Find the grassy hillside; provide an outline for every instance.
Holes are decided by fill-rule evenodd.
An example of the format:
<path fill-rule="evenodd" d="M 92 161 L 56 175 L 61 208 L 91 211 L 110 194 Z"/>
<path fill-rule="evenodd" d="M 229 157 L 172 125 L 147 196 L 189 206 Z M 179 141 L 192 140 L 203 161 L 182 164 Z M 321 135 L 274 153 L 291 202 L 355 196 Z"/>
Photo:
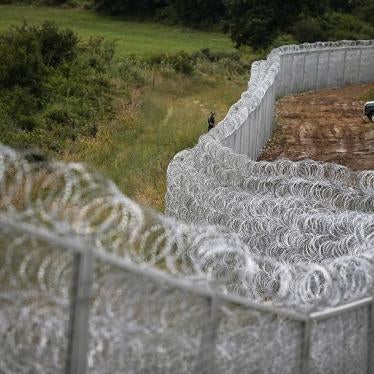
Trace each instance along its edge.
<path fill-rule="evenodd" d="M 194 52 L 203 48 L 208 48 L 214 51 L 234 52 L 234 48 L 230 39 L 223 34 L 195 31 L 179 27 L 161 25 L 154 23 L 144 23 L 127 21 L 120 18 L 99 15 L 91 11 L 72 9 L 6 5 L 0 5 L 0 31 L 7 29 L 10 25 L 19 24 L 26 20 L 29 24 L 40 23 L 47 19 L 52 20 L 59 26 L 71 28 L 84 38 L 92 36 L 102 36 L 109 40 L 115 40 L 116 42 L 118 56 L 132 54 L 147 56 L 157 53 L 173 53 L 183 50 L 187 52 Z"/>
<path fill-rule="evenodd" d="M 222 119 L 230 106 L 239 98 L 241 93 L 246 87 L 248 76 L 234 76 L 229 79 L 217 76 L 202 81 L 200 77 L 186 77 L 179 74 L 167 79 L 157 76 L 155 87 L 150 85 L 140 92 L 135 89 L 132 94 L 132 100 L 126 104 L 119 102 L 119 115 L 110 124 L 104 123 L 100 126 L 98 135 L 95 139 L 87 138 L 71 144 L 65 154 L 65 160 L 84 161 L 95 166 L 116 182 L 124 193 L 144 205 L 153 207 L 160 210 L 164 210 L 164 196 L 166 192 L 166 170 L 170 161 L 176 153 L 184 149 L 195 145 L 199 136 L 207 131 L 207 118 L 211 110 L 217 111 L 217 120 Z"/>
<path fill-rule="evenodd" d="M 222 119 L 231 105 L 239 98 L 247 83 L 249 65 L 238 55 L 230 54 L 234 49 L 228 39 L 222 34 L 196 32 L 149 23 L 129 22 L 115 18 L 99 16 L 89 11 L 51 8 L 36 8 L 21 6 L 0 6 L 0 32 L 12 25 L 26 20 L 30 24 L 53 20 L 58 26 L 71 28 L 83 39 L 93 36 L 102 36 L 110 40 L 117 40 L 115 59 L 106 62 L 106 52 L 98 45 L 86 46 L 83 51 L 77 47 L 77 60 L 56 67 L 56 74 L 52 74 L 52 67 L 45 67 L 48 74 L 40 73 L 41 77 L 49 77 L 42 85 L 48 89 L 42 98 L 48 105 L 38 110 L 32 119 L 44 126 L 35 126 L 44 130 L 41 141 L 34 143 L 44 151 L 52 148 L 42 146 L 47 135 L 53 143 L 61 140 L 61 147 L 47 154 L 70 161 L 86 162 L 115 181 L 126 195 L 145 205 L 163 210 L 166 187 L 166 171 L 169 163 L 176 153 L 195 144 L 201 134 L 207 131 L 207 121 L 210 111 L 217 111 L 217 120 Z M 0 90 L 0 120 L 7 130 L 13 124 L 20 128 L 16 135 L 28 138 L 20 144 L 17 139 L 11 143 L 0 132 L 0 141 L 20 147 L 32 147 L 31 142 L 39 133 L 22 125 L 25 115 L 31 115 L 28 102 L 21 114 L 15 117 L 12 113 L 8 113 L 8 122 L 1 118 L 1 104 L 7 108 L 9 102 L 17 109 L 26 96 L 32 100 L 36 94 L 26 85 L 22 92 L 16 87 Z M 9 53 L 3 53 L 3 66 L 12 66 L 12 58 L 22 61 L 23 49 L 13 43 Z M 190 55 L 177 53 L 182 49 L 191 53 L 203 48 L 218 52 L 198 52 L 192 61 Z M 22 81 L 28 63 L 19 67 L 18 78 Z M 134 59 L 127 54 L 134 54 L 147 59 Z M 20 31 L 19 43 L 26 39 Z M 49 54 L 50 48 L 42 48 L 43 53 Z M 64 133 L 71 128 L 78 134 Z M 81 128 L 88 128 L 88 134 L 82 133 Z M 86 72 L 81 68 L 89 63 Z M 173 56 L 161 56 L 164 52 Z M 62 141 L 60 132 L 66 135 Z M 69 65 L 69 74 L 64 73 Z M 52 100 L 59 92 L 59 96 Z"/>

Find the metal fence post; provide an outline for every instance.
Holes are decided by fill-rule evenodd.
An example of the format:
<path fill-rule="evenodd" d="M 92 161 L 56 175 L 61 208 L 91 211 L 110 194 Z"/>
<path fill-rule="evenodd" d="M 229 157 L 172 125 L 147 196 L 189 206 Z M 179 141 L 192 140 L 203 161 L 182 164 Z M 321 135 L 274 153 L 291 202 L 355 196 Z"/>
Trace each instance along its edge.
<path fill-rule="evenodd" d="M 293 75 L 294 69 L 294 64 L 295 54 L 292 54 L 292 59 L 290 73 L 290 81 L 291 81 L 289 85 L 290 90 L 287 91 L 286 94 L 294 93 L 294 73 Z"/>
<path fill-rule="evenodd" d="M 306 64 L 307 52 L 303 52 L 303 66 L 302 83 L 302 90 L 305 91 L 305 74 Z"/>
<path fill-rule="evenodd" d="M 315 81 L 315 85 L 314 89 L 317 90 L 318 88 L 319 76 L 319 72 L 320 56 L 321 52 L 319 50 L 317 53 L 316 71 Z"/>
<path fill-rule="evenodd" d="M 369 317 L 368 342 L 368 374 L 374 374 L 374 299 L 369 305 Z"/>
<path fill-rule="evenodd" d="M 345 49 L 343 66 L 343 86 L 346 82 L 346 67 L 347 53 L 347 49 Z"/>
<path fill-rule="evenodd" d="M 357 83 L 361 83 L 361 72 L 362 56 L 362 48 L 360 48 L 359 53 L 358 70 L 358 76 L 356 84 Z"/>
<path fill-rule="evenodd" d="M 327 70 L 327 74 L 326 81 L 327 83 L 326 87 L 330 87 L 329 83 L 330 81 L 330 65 L 331 53 L 331 49 L 329 49 L 328 52 Z"/>
<path fill-rule="evenodd" d="M 209 297 L 208 300 L 208 311 L 207 309 L 208 321 L 201 336 L 200 355 L 201 359 L 196 369 L 196 373 L 212 374 L 216 374 L 215 367 L 215 349 L 216 343 L 217 329 L 219 324 L 218 305 L 218 300 L 214 297 Z"/>
<path fill-rule="evenodd" d="M 302 350 L 302 367 L 301 374 L 308 374 L 310 370 L 309 371 L 310 359 L 310 355 L 311 337 L 312 319 L 308 318 L 304 323 L 304 334 Z"/>
<path fill-rule="evenodd" d="M 92 251 L 88 250 L 82 253 L 76 253 L 74 259 L 74 273 L 70 315 L 67 359 L 66 370 L 66 374 L 85 374 L 87 371 L 87 358 L 89 338 L 89 316 L 90 300 L 93 276 L 93 256 Z"/>

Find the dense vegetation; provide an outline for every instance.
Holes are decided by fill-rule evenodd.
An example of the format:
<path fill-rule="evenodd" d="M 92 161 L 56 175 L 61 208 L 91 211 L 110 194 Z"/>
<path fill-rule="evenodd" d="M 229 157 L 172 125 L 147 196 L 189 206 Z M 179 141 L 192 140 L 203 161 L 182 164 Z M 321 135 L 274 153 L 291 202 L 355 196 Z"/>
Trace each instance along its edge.
<path fill-rule="evenodd" d="M 90 39 L 84 42 L 79 40 L 77 34 L 68 29 L 59 29 L 54 23 L 46 22 L 40 26 L 30 26 L 26 24 L 14 27 L 0 35 L 0 141 L 18 147 L 37 147 L 47 151 L 60 152 L 67 141 L 75 141 L 81 136 L 95 137 L 97 132 L 97 124 L 104 116 L 108 119 L 112 111 L 113 96 L 117 93 L 124 97 L 129 96 L 128 89 L 130 84 L 144 85 L 146 79 L 151 80 L 150 73 L 172 71 L 186 75 L 192 75 L 197 68 L 202 72 L 209 63 L 218 62 L 227 71 L 243 73 L 248 66 L 241 61 L 239 53 L 214 53 L 207 49 L 191 54 L 184 52 L 173 54 L 157 54 L 143 58 L 134 56 L 118 60 L 113 64 L 114 46 L 100 38 Z"/>
<path fill-rule="evenodd" d="M 128 0 L 95 0 L 95 5 L 98 10 L 108 12 L 113 15 L 118 14 L 136 14 L 147 10 L 147 14 L 163 20 L 182 23 L 189 26 L 200 27 L 214 26 L 222 28 L 229 32 L 232 38 L 238 46 L 247 45 L 257 48 L 267 47 L 273 43 L 279 43 L 279 38 L 284 42 L 309 42 L 318 40 L 361 39 L 374 38 L 374 22 L 372 16 L 374 12 L 374 0 L 271 0 L 267 1 L 257 0 L 142 0 L 135 2 Z"/>
<path fill-rule="evenodd" d="M 53 23 L 47 22 L 40 26 L 30 26 L 26 24 L 12 28 L 0 35 L 0 141 L 18 147 L 39 147 L 47 151 L 59 152 L 67 140 L 75 140 L 81 136 L 95 136 L 97 131 L 94 118 L 110 110 L 109 90 L 110 82 L 109 68 L 113 57 L 113 47 L 99 39 L 91 39 L 84 43 L 79 42 L 77 35 L 70 30 L 60 30 Z"/>
<path fill-rule="evenodd" d="M 124 15 L 128 17 L 149 18 L 166 23 L 177 23 L 192 27 L 213 29 L 227 31 L 237 46 L 246 45 L 259 49 L 282 43 L 305 42 L 346 39 L 365 39 L 374 38 L 374 0 L 229 0 L 100 0 L 23 0 L 23 2 L 37 4 L 71 6 L 78 6 L 95 9 L 100 12 L 112 15 Z M 14 0 L 0 0 L 0 3 L 20 2 Z"/>
<path fill-rule="evenodd" d="M 114 46 L 100 38 L 91 38 L 80 39 L 76 33 L 49 22 L 39 25 L 24 24 L 0 33 L 0 142 L 19 148 L 35 148 L 53 157 L 89 163 L 104 172 L 120 186 L 126 194 L 147 205 L 162 209 L 165 190 L 165 172 L 170 159 L 179 151 L 194 144 L 199 136 L 206 131 L 206 118 L 211 110 L 218 112 L 217 120 L 221 119 L 231 105 L 245 88 L 250 61 L 237 52 L 218 52 L 205 49 L 191 53 L 157 53 L 142 55 L 116 55 Z M 37 11 L 41 8 L 30 8 Z"/>

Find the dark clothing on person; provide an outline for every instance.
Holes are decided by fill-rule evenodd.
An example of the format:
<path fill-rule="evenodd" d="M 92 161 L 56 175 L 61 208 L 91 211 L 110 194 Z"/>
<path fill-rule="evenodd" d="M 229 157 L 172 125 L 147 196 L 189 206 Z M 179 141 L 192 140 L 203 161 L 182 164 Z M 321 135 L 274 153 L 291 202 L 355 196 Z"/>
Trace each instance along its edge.
<path fill-rule="evenodd" d="M 209 131 L 213 128 L 215 127 L 215 116 L 214 118 L 215 114 L 213 113 L 211 113 L 210 117 L 208 119 L 208 131 Z"/>

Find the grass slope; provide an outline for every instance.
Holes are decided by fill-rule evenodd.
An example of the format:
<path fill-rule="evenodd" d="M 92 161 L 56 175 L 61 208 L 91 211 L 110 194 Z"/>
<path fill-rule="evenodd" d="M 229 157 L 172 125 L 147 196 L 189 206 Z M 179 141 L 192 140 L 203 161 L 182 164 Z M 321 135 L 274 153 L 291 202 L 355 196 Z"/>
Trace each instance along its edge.
<path fill-rule="evenodd" d="M 86 162 L 115 181 L 124 193 L 144 205 L 163 210 L 166 187 L 166 172 L 168 164 L 177 152 L 196 144 L 198 137 L 207 130 L 207 118 L 211 110 L 218 113 L 217 120 L 222 119 L 231 105 L 239 98 L 247 83 L 248 74 L 224 76 L 230 68 L 215 71 L 212 64 L 206 63 L 207 72 L 188 76 L 168 71 L 153 73 L 154 79 L 141 69 L 138 74 L 147 76 L 143 83 L 129 84 L 130 95 L 121 91 L 122 81 L 118 82 L 118 92 L 113 92 L 113 101 L 116 114 L 101 121 L 96 120 L 99 130 L 96 138 L 84 137 L 67 144 L 61 157 L 67 161 Z M 200 32 L 150 23 L 130 22 L 117 18 L 101 16 L 89 11 L 23 6 L 2 6 L 0 8 L 0 31 L 25 20 L 29 23 L 41 23 L 45 20 L 54 20 L 59 26 L 71 28 L 77 32 L 80 37 L 102 36 L 110 40 L 117 40 L 116 51 L 117 57 L 133 54 L 144 56 L 160 53 L 173 53 L 182 50 L 193 52 L 203 48 L 209 48 L 213 51 L 235 52 L 230 40 L 221 34 Z"/>
<path fill-rule="evenodd" d="M 166 192 L 166 172 L 168 164 L 177 152 L 195 145 L 199 136 L 207 131 L 207 118 L 211 110 L 217 111 L 217 120 L 221 120 L 226 114 L 229 107 L 239 98 L 247 83 L 248 76 L 237 76 L 229 80 L 225 78 L 202 82 L 198 79 L 184 77 L 180 75 L 172 79 L 157 81 L 154 88 L 149 87 L 129 104 L 122 108 L 122 114 L 109 125 L 103 123 L 96 139 L 88 139 L 72 144 L 65 154 L 65 160 L 84 161 L 96 167 L 116 182 L 124 193 L 140 203 L 160 210 L 164 210 L 164 196 Z"/>
<path fill-rule="evenodd" d="M 10 25 L 19 24 L 25 21 L 32 24 L 42 22 L 47 19 L 55 21 L 60 26 L 70 28 L 78 32 L 81 37 L 86 38 L 93 36 L 103 36 L 107 39 L 116 41 L 117 56 L 132 54 L 147 56 L 157 53 L 173 53 L 183 50 L 187 52 L 193 52 L 203 48 L 209 48 L 214 51 L 222 51 L 231 52 L 235 50 L 229 38 L 222 34 L 203 32 L 177 27 L 155 24 L 157 23 L 127 21 L 120 18 L 99 15 L 92 11 L 72 9 L 64 9 L 43 7 L 0 5 L 0 31 L 6 30 Z"/>

